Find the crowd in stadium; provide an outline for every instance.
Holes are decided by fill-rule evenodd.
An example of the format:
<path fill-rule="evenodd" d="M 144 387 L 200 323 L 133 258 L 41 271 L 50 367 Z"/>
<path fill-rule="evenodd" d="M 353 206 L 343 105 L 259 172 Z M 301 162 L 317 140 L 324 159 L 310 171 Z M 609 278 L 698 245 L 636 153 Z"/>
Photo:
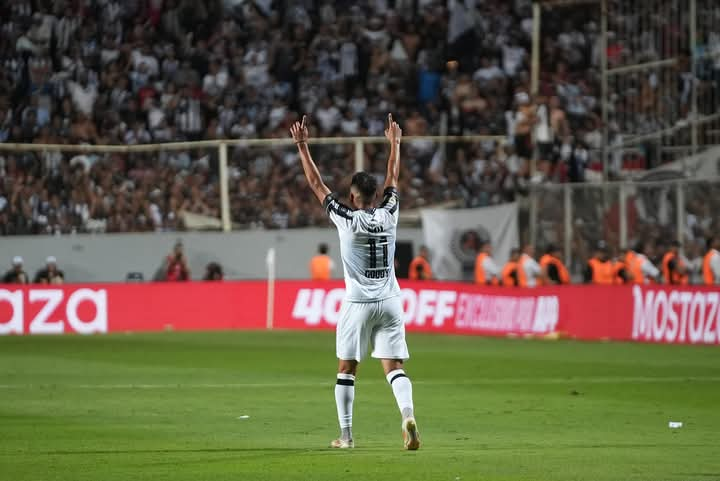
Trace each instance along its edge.
<path fill-rule="evenodd" d="M 449 145 L 445 150 L 430 142 L 410 142 L 405 148 L 401 192 L 406 209 L 448 201 L 464 206 L 483 206 L 511 200 L 526 191 L 529 182 L 583 180 L 591 149 L 599 146 L 596 26 L 589 21 L 580 32 L 561 23 L 548 23 L 543 54 L 558 71 L 544 74 L 539 98 L 528 96 L 531 1 L 486 0 L 468 8 L 461 2 L 420 1 L 370 2 L 271 1 L 239 2 L 172 0 L 10 1 L 0 7 L 0 142 L 126 144 L 226 138 L 284 137 L 297 112 L 310 113 L 315 136 L 381 135 L 386 111 L 393 111 L 408 135 L 441 134 L 513 134 L 505 145 L 493 141 Z M 49 151 L 39 153 L 0 151 L 0 234 L 181 230 L 184 211 L 211 217 L 219 216 L 216 151 L 192 150 L 159 154 L 86 155 Z M 306 193 L 292 148 L 251 149 L 236 148 L 230 154 L 232 221 L 239 227 L 278 228 L 326 224 L 321 209 Z M 352 145 L 318 148 L 314 153 L 330 185 L 341 192 L 354 162 Z M 385 154 L 383 149 L 366 146 L 366 168 L 381 175 Z M 530 178 L 531 133 L 535 134 L 542 162 L 535 178 Z"/>

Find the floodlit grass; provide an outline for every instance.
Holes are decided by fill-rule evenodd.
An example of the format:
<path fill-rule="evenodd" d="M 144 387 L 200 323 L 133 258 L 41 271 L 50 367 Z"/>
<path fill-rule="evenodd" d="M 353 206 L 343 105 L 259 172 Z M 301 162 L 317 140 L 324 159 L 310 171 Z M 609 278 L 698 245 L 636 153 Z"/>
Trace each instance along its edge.
<path fill-rule="evenodd" d="M 317 481 L 420 480 L 568 480 L 611 481 L 720 480 L 720 349 L 714 347 L 579 343 L 409 335 L 412 358 L 406 368 L 414 384 L 416 412 L 424 444 L 419 452 L 403 452 L 398 408 L 376 360 L 362 364 L 355 391 L 355 450 L 337 452 L 326 447 L 338 432 L 333 394 L 335 374 L 333 333 L 249 332 L 137 334 L 133 335 L 0 338 L 0 480 L 106 481 L 307 480 Z M 684 422 L 682 429 L 668 429 L 670 420 Z"/>

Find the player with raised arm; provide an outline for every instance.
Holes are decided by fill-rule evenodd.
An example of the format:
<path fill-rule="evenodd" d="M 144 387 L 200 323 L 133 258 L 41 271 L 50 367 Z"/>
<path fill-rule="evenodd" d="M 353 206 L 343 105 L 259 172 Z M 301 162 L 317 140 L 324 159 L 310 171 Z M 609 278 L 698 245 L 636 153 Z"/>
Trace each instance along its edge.
<path fill-rule="evenodd" d="M 355 378 L 359 362 L 364 358 L 371 344 L 373 348 L 371 356 L 380 359 L 388 382 L 392 389 L 402 416 L 402 430 L 406 450 L 417 450 L 421 444 L 413 410 L 412 385 L 403 368 L 404 360 L 409 358 L 405 335 L 402 305 L 399 286 L 395 276 L 394 259 L 399 206 L 397 188 L 400 165 L 400 144 L 402 131 L 389 113 L 385 135 L 390 143 L 390 152 L 382 201 L 376 208 L 377 184 L 376 178 L 365 172 L 358 172 L 352 177 L 349 201 L 352 207 L 342 204 L 324 183 L 308 149 L 308 133 L 305 116 L 291 127 L 292 137 L 298 148 L 304 172 L 311 188 L 337 228 L 340 239 L 340 250 L 345 277 L 346 293 L 336 330 L 336 352 L 339 360 L 335 396 L 341 434 L 330 446 L 336 448 L 353 448 L 352 417 Z"/>

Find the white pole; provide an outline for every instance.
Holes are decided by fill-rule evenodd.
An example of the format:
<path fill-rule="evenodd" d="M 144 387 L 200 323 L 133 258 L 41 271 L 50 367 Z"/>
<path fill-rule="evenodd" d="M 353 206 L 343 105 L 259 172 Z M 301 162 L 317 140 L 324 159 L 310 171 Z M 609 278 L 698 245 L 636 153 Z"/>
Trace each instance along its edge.
<path fill-rule="evenodd" d="M 689 41 L 691 60 L 692 81 L 691 118 L 691 155 L 696 155 L 698 148 L 698 89 L 699 85 L 698 78 L 697 65 L 699 60 L 696 56 L 697 36 L 697 17 L 696 0 L 690 0 L 690 31 L 689 33 L 690 37 Z M 687 173 L 687 155 L 683 155 L 683 173 Z"/>
<path fill-rule="evenodd" d="M 363 141 L 358 139 L 354 143 L 355 148 L 354 151 L 355 156 L 354 157 L 354 168 L 355 172 L 360 172 L 364 170 L 364 146 Z"/>
<path fill-rule="evenodd" d="M 274 287 L 276 275 L 276 255 L 275 248 L 271 247 L 267 253 L 266 261 L 268 270 L 267 301 L 267 309 L 266 326 L 268 330 L 272 330 L 274 322 Z"/>
<path fill-rule="evenodd" d="M 227 145 L 225 142 L 221 142 L 219 146 L 219 176 L 220 192 L 221 214 L 222 228 L 224 232 L 229 232 L 232 228 L 231 224 L 229 198 L 229 184 L 227 158 Z"/>
<path fill-rule="evenodd" d="M 563 198 L 565 215 L 564 224 L 564 260 L 567 266 L 571 266 L 572 262 L 571 255 L 572 257 L 572 248 L 573 226 L 572 191 L 571 184 L 566 183 L 564 187 L 564 200 Z"/>
<path fill-rule="evenodd" d="M 531 94 L 536 95 L 539 90 L 540 62 L 541 32 L 541 7 L 540 2 L 536 1 L 533 5 L 532 43 L 531 70 Z"/>
<path fill-rule="evenodd" d="M 619 187 L 619 210 L 620 208 L 619 217 L 619 229 L 620 247 L 624 248 L 628 247 L 627 203 L 627 199 L 626 184 L 622 183 Z"/>
<path fill-rule="evenodd" d="M 685 182 L 679 181 L 676 185 L 676 212 L 677 234 L 677 240 L 681 246 L 684 246 L 684 237 L 685 215 Z"/>
<path fill-rule="evenodd" d="M 537 226 L 538 204 L 540 195 L 545 192 L 544 188 L 541 192 L 541 186 L 531 186 L 530 195 L 529 224 L 530 222 L 529 237 L 529 243 L 534 246 L 536 245 L 537 237 Z"/>
<path fill-rule="evenodd" d="M 608 147 L 609 137 L 609 127 L 608 123 L 609 119 L 609 110 L 608 69 L 607 46 L 608 22 L 607 0 L 601 0 L 601 32 L 600 36 L 601 62 L 601 104 L 602 126 L 602 152 L 603 174 L 603 180 L 607 181 L 609 177 L 609 151 Z"/>

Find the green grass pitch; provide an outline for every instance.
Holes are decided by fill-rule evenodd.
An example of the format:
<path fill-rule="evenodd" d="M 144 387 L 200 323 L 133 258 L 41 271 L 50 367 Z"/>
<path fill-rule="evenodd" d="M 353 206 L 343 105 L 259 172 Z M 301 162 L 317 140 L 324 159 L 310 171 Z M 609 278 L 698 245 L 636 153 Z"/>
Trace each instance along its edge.
<path fill-rule="evenodd" d="M 377 360 L 362 363 L 357 382 L 354 421 L 356 450 L 336 452 L 325 447 L 337 432 L 333 392 L 335 376 L 333 333 L 265 332 L 220 332 L 216 333 L 169 333 L 80 337 L 0 337 L 0 481 L 163 481 L 250 480 L 373 481 L 569 480 L 608 481 L 720 480 L 720 348 L 713 347 L 535 341 L 409 334 L 412 359 L 405 366 L 414 383 L 416 411 L 424 446 L 417 452 L 402 451 L 399 413 Z M 668 429 L 670 420 L 684 422 L 682 429 Z"/>

